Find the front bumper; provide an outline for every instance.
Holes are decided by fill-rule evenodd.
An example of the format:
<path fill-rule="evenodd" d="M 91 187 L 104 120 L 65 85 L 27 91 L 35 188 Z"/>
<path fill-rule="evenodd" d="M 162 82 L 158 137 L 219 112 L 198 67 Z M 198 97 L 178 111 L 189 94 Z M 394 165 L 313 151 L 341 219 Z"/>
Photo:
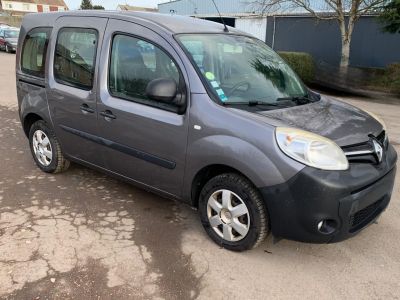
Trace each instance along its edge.
<path fill-rule="evenodd" d="M 303 242 L 322 243 L 337 242 L 348 238 L 354 235 L 374 221 L 387 206 L 390 200 L 395 178 L 397 155 L 393 147 L 389 144 L 383 162 L 378 165 L 363 163 L 351 164 L 349 170 L 343 171 L 325 171 L 309 167 L 305 168 L 287 182 L 276 186 L 261 188 L 261 192 L 269 212 L 271 229 L 274 236 Z M 328 230 L 319 229 L 318 225 L 321 220 L 328 220 Z"/>

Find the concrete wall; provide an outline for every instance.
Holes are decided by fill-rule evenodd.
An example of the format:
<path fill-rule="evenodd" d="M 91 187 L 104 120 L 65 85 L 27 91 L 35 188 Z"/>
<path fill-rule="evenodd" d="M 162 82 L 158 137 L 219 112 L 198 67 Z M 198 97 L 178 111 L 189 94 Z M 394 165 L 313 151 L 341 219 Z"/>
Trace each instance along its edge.
<path fill-rule="evenodd" d="M 319 21 L 310 17 L 296 17 L 281 16 L 277 17 L 268 17 L 267 26 L 266 42 L 277 51 L 298 51 L 310 53 L 314 58 L 317 63 L 324 63 L 335 66 L 339 65 L 341 50 L 340 31 L 336 21 Z M 384 67 L 391 63 L 400 62 L 400 35 L 383 33 L 381 29 L 381 24 L 377 23 L 377 18 L 368 16 L 360 19 L 356 25 L 354 30 L 350 54 L 350 65 L 354 67 Z"/>

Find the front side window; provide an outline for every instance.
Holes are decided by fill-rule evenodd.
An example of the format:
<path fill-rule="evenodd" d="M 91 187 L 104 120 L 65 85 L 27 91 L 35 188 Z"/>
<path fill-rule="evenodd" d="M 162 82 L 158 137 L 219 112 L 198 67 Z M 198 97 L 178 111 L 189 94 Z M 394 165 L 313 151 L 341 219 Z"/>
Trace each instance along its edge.
<path fill-rule="evenodd" d="M 179 86 L 179 72 L 175 63 L 163 50 L 148 42 L 137 38 L 124 35 L 116 35 L 113 40 L 109 76 L 109 90 L 113 96 L 154 106 L 161 107 L 167 106 L 167 104 L 163 104 L 147 98 L 145 91 L 148 83 L 154 79 L 163 78 L 172 78 Z"/>
<path fill-rule="evenodd" d="M 86 90 L 92 89 L 93 83 L 97 45 L 97 31 L 93 29 L 73 28 L 65 28 L 60 30 L 57 40 L 54 63 L 54 75 L 56 80 L 61 83 Z"/>
<path fill-rule="evenodd" d="M 39 77 L 44 77 L 45 73 L 45 68 L 46 56 L 50 33 L 51 33 L 51 28 L 37 28 L 30 31 L 26 36 L 23 46 L 21 60 L 21 67 L 22 71 L 28 74 L 33 75 Z"/>
<path fill-rule="evenodd" d="M 245 36 L 221 34 L 184 34 L 177 36 L 179 42 L 192 59 L 194 65 L 216 97 L 223 103 L 231 104 L 256 103 L 264 103 L 273 106 L 280 100 L 293 97 L 303 97 L 307 96 L 307 90 L 301 81 L 286 63 L 271 49 L 259 40 Z"/>

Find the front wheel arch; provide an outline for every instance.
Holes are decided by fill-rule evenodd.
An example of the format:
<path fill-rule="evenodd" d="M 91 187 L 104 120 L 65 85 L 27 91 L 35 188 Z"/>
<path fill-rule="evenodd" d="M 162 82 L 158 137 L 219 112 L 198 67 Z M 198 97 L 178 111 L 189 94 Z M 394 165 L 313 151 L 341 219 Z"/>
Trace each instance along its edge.
<path fill-rule="evenodd" d="M 213 164 L 204 167 L 196 173 L 192 181 L 191 188 L 191 198 L 192 206 L 198 208 L 199 198 L 201 191 L 206 183 L 212 178 L 221 174 L 228 173 L 234 173 L 246 178 L 247 180 L 251 181 L 247 176 L 238 170 L 234 168 L 227 165 L 221 164 Z"/>

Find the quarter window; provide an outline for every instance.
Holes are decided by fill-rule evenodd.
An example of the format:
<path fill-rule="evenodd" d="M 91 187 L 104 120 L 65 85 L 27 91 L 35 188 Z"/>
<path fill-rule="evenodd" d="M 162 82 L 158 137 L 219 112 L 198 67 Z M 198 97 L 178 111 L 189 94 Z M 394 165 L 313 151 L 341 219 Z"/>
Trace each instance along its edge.
<path fill-rule="evenodd" d="M 179 85 L 180 74 L 174 61 L 162 50 L 156 46 L 146 41 L 133 37 L 122 35 L 116 35 L 113 40 L 109 77 L 109 88 L 110 92 L 113 96 L 149 105 L 168 109 L 170 105 L 161 103 L 147 98 L 145 91 L 148 83 L 154 79 L 163 78 L 172 78 Z"/>
<path fill-rule="evenodd" d="M 54 75 L 56 80 L 61 83 L 82 89 L 89 90 L 93 88 L 93 82 L 97 44 L 97 31 L 93 29 L 73 28 L 65 28 L 60 30 L 57 41 L 54 63 Z"/>
<path fill-rule="evenodd" d="M 47 49 L 49 38 L 51 32 L 51 28 L 37 28 L 32 30 L 27 34 L 23 45 L 21 63 L 21 67 L 22 71 L 28 74 L 33 75 L 39 77 L 44 77 L 45 73 L 45 66 Z"/>

